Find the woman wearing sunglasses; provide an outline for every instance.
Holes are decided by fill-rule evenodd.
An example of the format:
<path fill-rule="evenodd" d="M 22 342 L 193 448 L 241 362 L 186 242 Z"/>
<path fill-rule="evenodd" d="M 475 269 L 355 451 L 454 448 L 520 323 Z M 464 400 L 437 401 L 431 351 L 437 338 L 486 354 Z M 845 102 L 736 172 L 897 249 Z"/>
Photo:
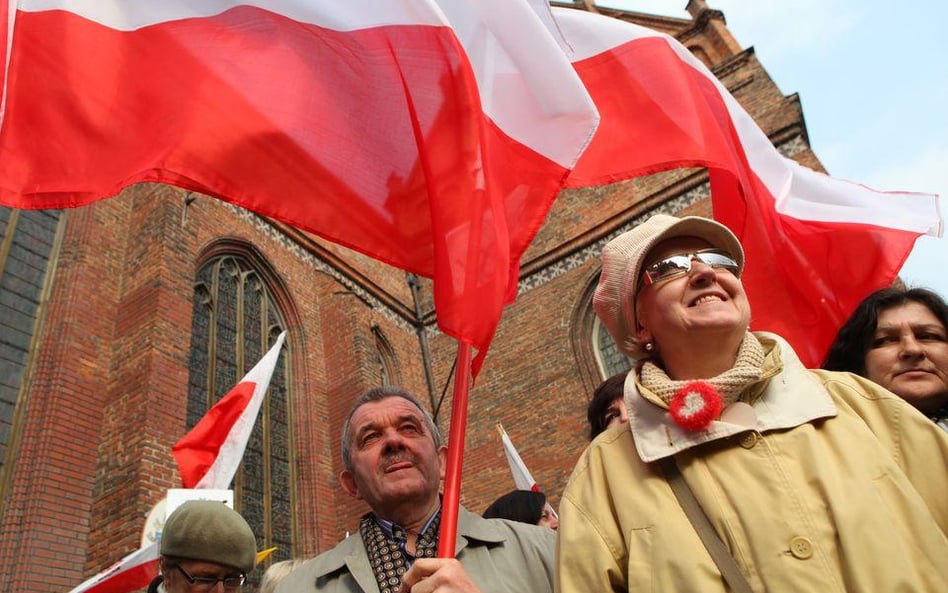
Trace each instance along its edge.
<path fill-rule="evenodd" d="M 557 574 L 560 592 L 605 591 L 948 591 L 948 471 L 948 436 L 904 401 L 866 380 L 847 374 L 805 369 L 787 342 L 775 334 L 748 332 L 752 312 L 740 279 L 745 257 L 738 240 L 727 228 L 706 218 L 658 215 L 610 242 L 603 251 L 601 277 L 593 299 L 596 312 L 621 349 L 638 362 L 623 384 L 630 430 L 609 430 L 594 441 L 578 461 L 561 502 Z"/>

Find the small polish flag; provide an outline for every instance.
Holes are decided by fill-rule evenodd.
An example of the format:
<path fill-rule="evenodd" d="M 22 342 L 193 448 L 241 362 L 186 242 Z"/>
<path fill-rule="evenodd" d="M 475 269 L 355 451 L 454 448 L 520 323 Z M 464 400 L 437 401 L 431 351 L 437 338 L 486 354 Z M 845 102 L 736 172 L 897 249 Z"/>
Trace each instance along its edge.
<path fill-rule="evenodd" d="M 241 382 L 215 404 L 198 423 L 195 427 L 173 446 L 172 452 L 178 464 L 180 474 L 185 488 L 228 488 L 241 461 L 279 357 L 286 333 L 284 330 L 278 337 L 274 345 Z"/>

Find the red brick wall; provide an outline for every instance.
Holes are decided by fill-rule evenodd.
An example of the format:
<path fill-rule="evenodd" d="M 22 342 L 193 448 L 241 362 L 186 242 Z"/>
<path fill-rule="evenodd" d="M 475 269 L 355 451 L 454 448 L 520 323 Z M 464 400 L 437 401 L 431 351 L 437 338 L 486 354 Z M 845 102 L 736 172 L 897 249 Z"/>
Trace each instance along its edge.
<path fill-rule="evenodd" d="M 101 429 L 101 411 L 107 402 L 109 363 L 117 301 L 117 286 L 89 280 L 117 277 L 123 244 L 110 229 L 125 226 L 129 204 L 113 201 L 69 212 L 56 281 L 53 287 L 27 407 L 21 411 L 21 437 L 16 455 L 16 469 L 5 495 L 0 535 L 0 565 L 5 586 L 14 591 L 65 591 L 82 580 L 90 524 L 90 508 L 97 458 L 98 436 Z M 104 251 L 119 254 L 116 258 L 100 258 L 97 254 Z"/>

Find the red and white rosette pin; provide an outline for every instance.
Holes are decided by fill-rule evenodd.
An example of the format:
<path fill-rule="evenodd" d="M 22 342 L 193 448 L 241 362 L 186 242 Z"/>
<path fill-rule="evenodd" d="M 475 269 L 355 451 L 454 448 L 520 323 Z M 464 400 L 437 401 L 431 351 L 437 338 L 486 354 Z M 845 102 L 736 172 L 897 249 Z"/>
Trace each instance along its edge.
<path fill-rule="evenodd" d="M 721 414 L 723 407 L 723 400 L 717 390 L 709 384 L 701 381 L 695 381 L 687 384 L 675 394 L 669 405 L 669 413 L 676 424 L 689 431 L 699 431 L 704 429 Z"/>

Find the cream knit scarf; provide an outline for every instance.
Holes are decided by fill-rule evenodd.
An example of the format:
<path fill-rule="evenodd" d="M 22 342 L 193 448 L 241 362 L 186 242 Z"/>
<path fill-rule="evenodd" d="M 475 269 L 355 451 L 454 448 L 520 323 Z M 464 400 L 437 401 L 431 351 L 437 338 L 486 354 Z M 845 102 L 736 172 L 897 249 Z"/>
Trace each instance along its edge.
<path fill-rule="evenodd" d="M 715 388 L 720 394 L 725 406 L 737 401 L 744 390 L 762 378 L 762 366 L 766 357 L 766 351 L 755 336 L 748 331 L 741 344 L 734 366 L 718 376 L 701 380 Z M 646 361 L 639 372 L 641 385 L 663 401 L 667 407 L 676 393 L 693 380 L 674 380 L 668 377 L 664 370 L 651 361 Z"/>

